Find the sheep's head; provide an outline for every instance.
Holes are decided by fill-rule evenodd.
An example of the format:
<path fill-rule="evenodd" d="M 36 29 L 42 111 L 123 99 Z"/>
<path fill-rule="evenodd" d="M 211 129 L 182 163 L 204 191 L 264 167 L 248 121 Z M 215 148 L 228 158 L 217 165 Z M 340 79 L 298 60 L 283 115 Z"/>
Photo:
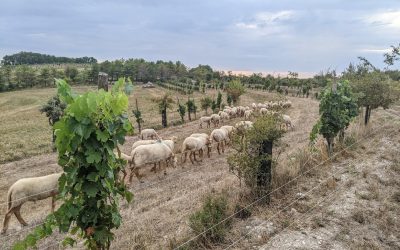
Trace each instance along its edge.
<path fill-rule="evenodd" d="M 178 137 L 176 136 L 172 136 L 170 140 L 171 140 L 175 143 L 179 142 L 178 141 Z"/>

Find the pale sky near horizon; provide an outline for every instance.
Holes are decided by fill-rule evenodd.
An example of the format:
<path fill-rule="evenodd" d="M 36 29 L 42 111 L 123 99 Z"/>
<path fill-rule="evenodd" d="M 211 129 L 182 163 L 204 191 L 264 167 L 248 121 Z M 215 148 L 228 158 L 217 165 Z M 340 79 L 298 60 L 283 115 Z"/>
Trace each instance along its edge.
<path fill-rule="evenodd" d="M 351 62 L 357 62 L 357 56 L 365 57 L 378 67 L 383 67 L 383 53 L 400 42 L 400 0 L 339 0 L 335 1 L 307 0 L 302 1 L 244 0 L 138 0 L 134 1 L 124 0 L 89 0 L 85 1 L 73 0 L 66 1 L 54 0 L 0 0 L 0 57 L 21 51 L 30 51 L 55 55 L 75 57 L 92 56 L 100 60 L 126 58 L 143 58 L 147 60 L 165 60 L 180 61 L 191 67 L 201 64 L 208 64 L 217 70 L 251 71 L 258 72 L 318 72 L 329 68 L 341 71 Z"/>

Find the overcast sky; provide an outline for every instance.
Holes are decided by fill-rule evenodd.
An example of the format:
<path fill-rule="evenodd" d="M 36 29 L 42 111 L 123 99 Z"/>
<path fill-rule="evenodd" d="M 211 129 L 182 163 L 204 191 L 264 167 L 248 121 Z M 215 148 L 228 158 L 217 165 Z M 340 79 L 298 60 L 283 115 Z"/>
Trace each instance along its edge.
<path fill-rule="evenodd" d="M 109 0 L 67 0 L 0 0 L 0 57 L 21 51 L 30 51 L 71 57 L 92 56 L 100 60 L 124 58 L 143 58 L 147 60 L 179 60 L 191 67 L 201 64 L 208 64 L 219 70 L 246 70 L 258 72 L 288 71 L 307 72 L 316 72 L 330 68 L 341 70 L 351 61 L 356 61 L 357 56 L 364 56 L 378 66 L 382 66 L 383 54 L 390 46 L 400 43 L 400 0 L 339 0 L 335 1 L 321 0 L 199 0 Z"/>

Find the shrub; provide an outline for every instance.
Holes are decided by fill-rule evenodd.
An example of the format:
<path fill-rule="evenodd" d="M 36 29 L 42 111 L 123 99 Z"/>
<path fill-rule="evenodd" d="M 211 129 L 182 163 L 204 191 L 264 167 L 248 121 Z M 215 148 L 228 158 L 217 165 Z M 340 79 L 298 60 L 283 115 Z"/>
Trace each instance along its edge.
<path fill-rule="evenodd" d="M 228 210 L 228 205 L 227 200 L 225 196 L 221 194 L 216 196 L 208 195 L 205 200 L 201 209 L 190 216 L 189 221 L 189 225 L 196 235 L 203 233 L 197 239 L 197 243 L 205 247 L 210 247 L 210 243 L 215 243 L 222 242 L 231 223 L 229 219 L 221 223 L 220 222 L 226 218 Z M 213 226 L 217 224 L 217 226 Z"/>

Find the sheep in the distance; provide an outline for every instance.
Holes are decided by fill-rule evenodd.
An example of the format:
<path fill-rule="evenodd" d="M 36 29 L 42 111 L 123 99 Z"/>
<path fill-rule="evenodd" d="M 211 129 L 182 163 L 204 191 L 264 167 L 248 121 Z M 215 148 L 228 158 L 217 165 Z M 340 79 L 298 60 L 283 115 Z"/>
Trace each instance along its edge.
<path fill-rule="evenodd" d="M 0 234 L 3 234 L 7 231 L 10 218 L 14 213 L 18 220 L 24 227 L 28 225 L 21 216 L 20 211 L 21 207 L 25 202 L 29 201 L 33 201 L 42 200 L 47 198 L 52 197 L 51 210 L 54 213 L 55 203 L 55 197 L 58 193 L 58 180 L 62 174 L 62 173 L 53 174 L 39 177 L 25 178 L 21 179 L 15 182 L 9 189 L 7 195 L 7 199 L 8 207 L 5 216 L 3 224 L 3 228 Z"/>
<path fill-rule="evenodd" d="M 221 118 L 218 114 L 212 114 L 211 117 L 211 121 L 214 125 L 214 127 L 217 127 L 219 125 Z"/>
<path fill-rule="evenodd" d="M 290 117 L 291 116 L 286 115 L 282 115 L 282 119 L 284 124 L 285 124 L 287 130 L 289 126 L 293 131 L 294 127 L 294 126 Z"/>
<path fill-rule="evenodd" d="M 201 116 L 199 120 L 200 124 L 199 122 L 199 127 L 201 128 L 203 127 L 203 123 L 204 123 L 208 126 L 206 127 L 209 128 L 211 123 L 211 117 L 209 116 L 203 116 L 202 118 Z"/>
<path fill-rule="evenodd" d="M 159 137 L 157 133 L 154 129 L 143 129 L 140 134 L 140 138 L 143 140 L 148 139 L 159 139 Z"/>
<path fill-rule="evenodd" d="M 250 119 L 253 111 L 251 110 L 246 110 L 244 113 L 245 120 L 246 119 Z"/>
<path fill-rule="evenodd" d="M 229 120 L 230 118 L 229 114 L 223 111 L 220 113 L 221 120 Z"/>

